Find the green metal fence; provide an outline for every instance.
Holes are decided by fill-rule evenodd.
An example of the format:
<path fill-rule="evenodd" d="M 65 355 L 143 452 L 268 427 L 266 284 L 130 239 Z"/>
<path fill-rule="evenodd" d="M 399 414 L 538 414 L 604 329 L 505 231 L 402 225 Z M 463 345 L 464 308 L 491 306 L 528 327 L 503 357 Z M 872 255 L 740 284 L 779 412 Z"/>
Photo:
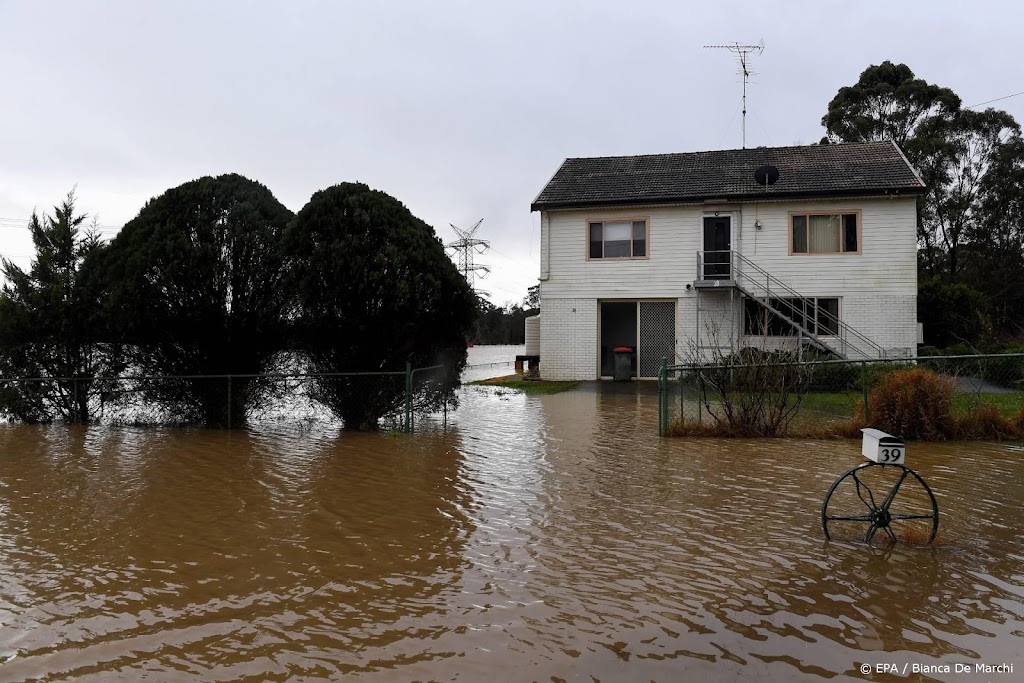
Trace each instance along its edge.
<path fill-rule="evenodd" d="M 991 405 L 1007 416 L 1024 411 L 1024 354 L 1015 353 L 856 360 L 832 360 L 811 362 L 781 361 L 775 363 L 775 378 L 787 379 L 780 369 L 791 368 L 801 374 L 802 396 L 794 418 L 794 424 L 847 420 L 858 417 L 870 420 L 869 394 L 880 378 L 896 370 L 919 367 L 932 370 L 954 382 L 953 410 L 963 412 L 982 405 Z M 742 362 L 742 356 L 736 356 L 733 362 L 714 365 L 688 364 L 671 365 L 664 359 L 659 375 L 659 435 L 666 435 L 673 426 L 684 420 L 690 423 L 713 419 L 711 413 L 722 410 L 721 402 L 701 388 L 710 373 L 737 397 L 753 389 L 749 385 L 753 368 L 764 367 L 764 361 L 757 363 Z M 771 380 L 774 376 L 767 370 L 759 375 L 760 380 Z M 767 391 L 776 391 L 779 387 L 767 386 Z"/>
<path fill-rule="evenodd" d="M 449 402 L 446 397 L 452 380 L 446 366 L 438 365 L 414 368 L 409 363 L 404 370 L 373 372 L 339 372 L 335 373 L 289 372 L 252 374 L 128 375 L 109 377 L 0 377 L 0 418 L 12 421 L 155 425 L 178 424 L 211 424 L 226 427 L 273 421 L 340 420 L 327 406 L 332 403 L 326 393 L 332 391 L 353 397 L 353 402 L 371 405 L 370 414 L 380 414 L 378 424 L 386 429 L 413 433 L 418 415 L 437 413 L 446 425 Z M 187 404 L 171 398 L 185 395 L 193 397 Z"/>

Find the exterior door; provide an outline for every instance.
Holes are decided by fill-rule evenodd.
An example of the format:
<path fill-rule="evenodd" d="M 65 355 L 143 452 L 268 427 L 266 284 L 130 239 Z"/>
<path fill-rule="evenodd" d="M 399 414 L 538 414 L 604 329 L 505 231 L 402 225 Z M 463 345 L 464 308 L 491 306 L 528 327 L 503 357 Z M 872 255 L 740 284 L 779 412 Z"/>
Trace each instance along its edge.
<path fill-rule="evenodd" d="M 731 279 L 731 216 L 704 216 L 704 246 L 702 279 Z"/>

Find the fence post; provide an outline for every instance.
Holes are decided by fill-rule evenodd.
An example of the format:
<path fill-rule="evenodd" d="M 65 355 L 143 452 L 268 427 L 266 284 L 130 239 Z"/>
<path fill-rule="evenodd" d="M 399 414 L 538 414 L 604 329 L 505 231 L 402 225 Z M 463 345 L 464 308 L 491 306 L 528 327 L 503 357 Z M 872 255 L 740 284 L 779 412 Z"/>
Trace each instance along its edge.
<path fill-rule="evenodd" d="M 663 357 L 659 373 L 659 401 L 658 405 L 659 427 L 659 436 L 665 436 L 667 431 L 667 407 L 668 402 L 667 391 L 667 357 Z"/>
<path fill-rule="evenodd" d="M 406 368 L 406 374 L 405 378 L 406 382 L 405 420 L 405 430 L 408 434 L 413 432 L 412 417 L 412 366 L 411 361 L 407 361 Z"/>
<path fill-rule="evenodd" d="M 679 408 L 680 412 L 679 417 L 680 424 L 684 422 L 684 408 L 685 398 L 684 394 L 685 390 L 684 381 L 684 372 L 681 368 L 679 371 Z"/>
<path fill-rule="evenodd" d="M 869 422 L 868 391 L 868 380 L 867 365 L 866 361 L 861 361 L 861 376 L 863 400 L 863 412 L 866 426 Z"/>

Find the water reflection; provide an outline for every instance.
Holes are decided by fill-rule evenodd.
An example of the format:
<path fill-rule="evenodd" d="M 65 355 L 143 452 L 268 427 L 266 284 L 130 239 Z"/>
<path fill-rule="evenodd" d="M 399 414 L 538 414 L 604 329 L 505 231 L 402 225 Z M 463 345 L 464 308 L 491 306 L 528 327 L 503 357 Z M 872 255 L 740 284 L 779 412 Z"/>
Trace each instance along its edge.
<path fill-rule="evenodd" d="M 543 397 L 468 386 L 446 429 L 440 419 L 422 419 L 416 437 L 340 434 L 334 429 L 273 429 L 233 434 L 211 431 L 7 427 L 0 430 L 0 651 L 0 680 L 139 678 L 145 672 L 157 680 L 317 680 L 357 674 L 368 680 L 731 680 L 742 677 L 795 680 L 858 674 L 861 662 L 1014 662 L 1024 643 L 1024 546 L 1021 536 L 1024 459 L 1001 444 L 910 445 L 908 461 L 934 488 L 942 515 L 936 546 L 880 548 L 824 541 L 818 516 L 823 496 L 836 476 L 860 461 L 859 446 L 850 442 L 658 440 L 653 387 L 604 385 Z"/>
<path fill-rule="evenodd" d="M 18 654 L 0 670 L 10 681 L 43 675 L 81 678 L 100 671 L 127 673 L 150 669 L 182 673 L 182 680 L 200 676 L 235 678 L 279 674 L 320 676 L 367 668 L 374 657 L 366 653 L 407 637 L 421 616 L 439 611 L 465 563 L 463 548 L 471 527 L 464 513 L 466 494 L 459 481 L 460 452 L 452 435 L 441 434 L 414 440 L 373 435 L 301 434 L 235 434 L 213 431 L 147 431 L 144 455 L 121 455 L 116 438 L 97 447 L 97 439 L 59 428 L 26 430 L 7 430 L 0 473 L 4 514 L 3 611 L 0 615 L 0 655 Z"/>

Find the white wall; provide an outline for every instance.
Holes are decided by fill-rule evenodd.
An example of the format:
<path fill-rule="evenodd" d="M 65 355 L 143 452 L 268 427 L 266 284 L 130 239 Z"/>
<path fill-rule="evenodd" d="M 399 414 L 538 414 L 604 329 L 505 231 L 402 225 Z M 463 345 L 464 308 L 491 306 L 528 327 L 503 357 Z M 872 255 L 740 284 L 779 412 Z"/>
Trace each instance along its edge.
<path fill-rule="evenodd" d="M 916 203 L 913 197 L 787 202 L 771 201 L 707 207 L 703 205 L 545 212 L 542 216 L 541 306 L 544 313 L 541 332 L 541 374 L 546 378 L 597 378 L 597 309 L 599 300 L 616 299 L 666 298 L 679 299 L 677 349 L 683 358 L 695 335 L 696 292 L 685 288 L 696 279 L 697 252 L 702 246 L 704 211 L 715 208 L 733 215 L 733 248 L 803 295 L 841 298 L 841 319 L 884 348 L 916 349 Z M 833 211 L 837 213 L 861 210 L 861 254 L 789 255 L 789 211 Z M 645 217 L 650 220 L 649 259 L 618 261 L 587 260 L 587 225 L 589 221 Z M 710 306 L 706 296 L 701 307 Z"/>

